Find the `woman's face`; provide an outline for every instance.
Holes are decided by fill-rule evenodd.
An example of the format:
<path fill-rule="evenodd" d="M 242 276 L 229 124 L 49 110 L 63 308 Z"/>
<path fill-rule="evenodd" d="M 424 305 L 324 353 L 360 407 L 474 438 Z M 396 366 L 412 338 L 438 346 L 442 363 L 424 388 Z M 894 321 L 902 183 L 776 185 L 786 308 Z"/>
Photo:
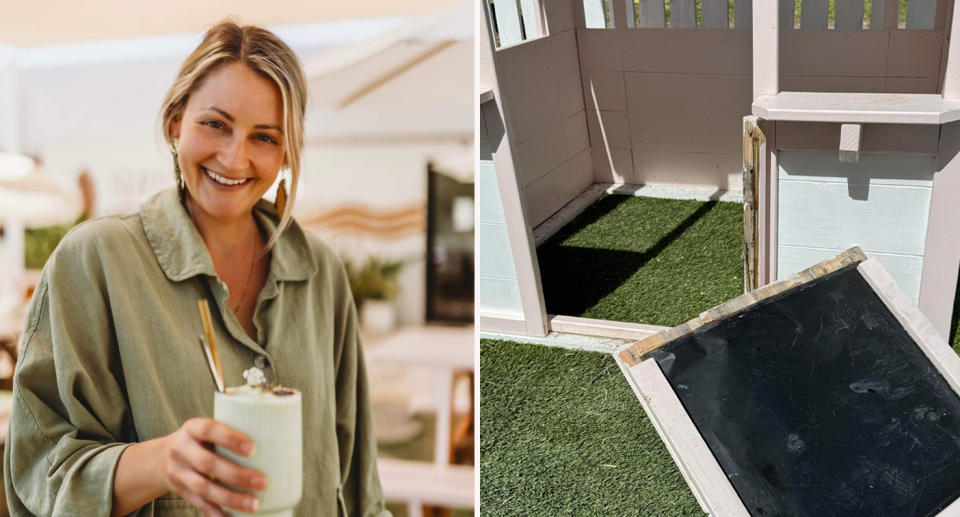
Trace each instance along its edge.
<path fill-rule="evenodd" d="M 282 122 L 282 100 L 277 86 L 242 63 L 232 63 L 209 73 L 199 88 L 190 95 L 182 117 L 170 123 L 171 134 L 177 143 L 180 168 L 191 202 L 191 210 L 199 209 L 215 219 L 229 219 L 249 215 L 253 207 L 273 183 L 284 161 Z"/>

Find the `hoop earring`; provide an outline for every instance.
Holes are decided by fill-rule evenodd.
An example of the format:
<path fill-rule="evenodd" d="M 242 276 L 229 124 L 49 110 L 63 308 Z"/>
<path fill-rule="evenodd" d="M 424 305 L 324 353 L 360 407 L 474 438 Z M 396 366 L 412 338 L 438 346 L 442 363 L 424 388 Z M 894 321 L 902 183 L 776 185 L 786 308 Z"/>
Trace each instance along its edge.
<path fill-rule="evenodd" d="M 282 218 L 285 210 L 287 201 L 286 179 L 284 176 L 281 180 L 278 186 L 275 203 L 276 210 L 279 217 Z"/>

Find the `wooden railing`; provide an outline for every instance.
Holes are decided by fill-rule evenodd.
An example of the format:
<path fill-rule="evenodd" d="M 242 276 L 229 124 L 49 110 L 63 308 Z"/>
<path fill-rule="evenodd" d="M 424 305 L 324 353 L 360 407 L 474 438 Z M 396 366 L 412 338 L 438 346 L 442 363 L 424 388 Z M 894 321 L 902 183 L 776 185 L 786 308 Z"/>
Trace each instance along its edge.
<path fill-rule="evenodd" d="M 904 29 L 931 29 L 935 27 L 938 11 L 938 0 L 780 0 L 779 19 L 781 28 L 807 29 L 872 30 L 897 28 Z M 627 26 L 641 28 L 714 28 L 747 29 L 751 27 L 752 9 L 752 0 L 632 0 L 582 0 L 587 28 L 611 28 L 613 18 L 611 8 L 614 2 L 624 2 L 627 12 Z"/>

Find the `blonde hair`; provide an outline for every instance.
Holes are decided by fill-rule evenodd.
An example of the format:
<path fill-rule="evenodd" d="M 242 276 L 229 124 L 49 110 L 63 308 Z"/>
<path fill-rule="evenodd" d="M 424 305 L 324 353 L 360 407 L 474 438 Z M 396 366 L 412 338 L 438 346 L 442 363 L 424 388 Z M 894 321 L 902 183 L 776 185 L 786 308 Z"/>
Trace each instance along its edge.
<path fill-rule="evenodd" d="M 173 149 L 174 145 L 170 130 L 170 124 L 183 115 L 190 94 L 197 90 L 210 72 L 223 66 L 238 62 L 244 63 L 252 70 L 275 83 L 280 92 L 283 106 L 283 142 L 286 164 L 290 171 L 291 178 L 288 199 L 276 231 L 269 239 L 266 249 L 270 249 L 290 221 L 299 179 L 304 119 L 307 97 L 306 81 L 300 62 L 292 50 L 272 32 L 253 26 L 239 26 L 231 21 L 222 21 L 208 30 L 199 46 L 189 55 L 182 66 L 161 107 L 161 124 L 165 140 Z"/>

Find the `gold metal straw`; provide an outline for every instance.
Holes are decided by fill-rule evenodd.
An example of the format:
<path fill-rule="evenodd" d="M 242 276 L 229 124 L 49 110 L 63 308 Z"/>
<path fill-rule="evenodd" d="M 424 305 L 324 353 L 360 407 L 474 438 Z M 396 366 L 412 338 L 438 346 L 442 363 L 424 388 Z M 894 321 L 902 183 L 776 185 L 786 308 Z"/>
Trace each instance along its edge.
<path fill-rule="evenodd" d="M 225 385 L 223 381 L 223 376 L 212 325 L 212 320 L 208 304 L 206 299 L 198 299 L 198 306 L 199 311 L 206 343 L 213 361 L 213 365 L 215 368 L 215 378 L 218 388 L 222 392 Z"/>

